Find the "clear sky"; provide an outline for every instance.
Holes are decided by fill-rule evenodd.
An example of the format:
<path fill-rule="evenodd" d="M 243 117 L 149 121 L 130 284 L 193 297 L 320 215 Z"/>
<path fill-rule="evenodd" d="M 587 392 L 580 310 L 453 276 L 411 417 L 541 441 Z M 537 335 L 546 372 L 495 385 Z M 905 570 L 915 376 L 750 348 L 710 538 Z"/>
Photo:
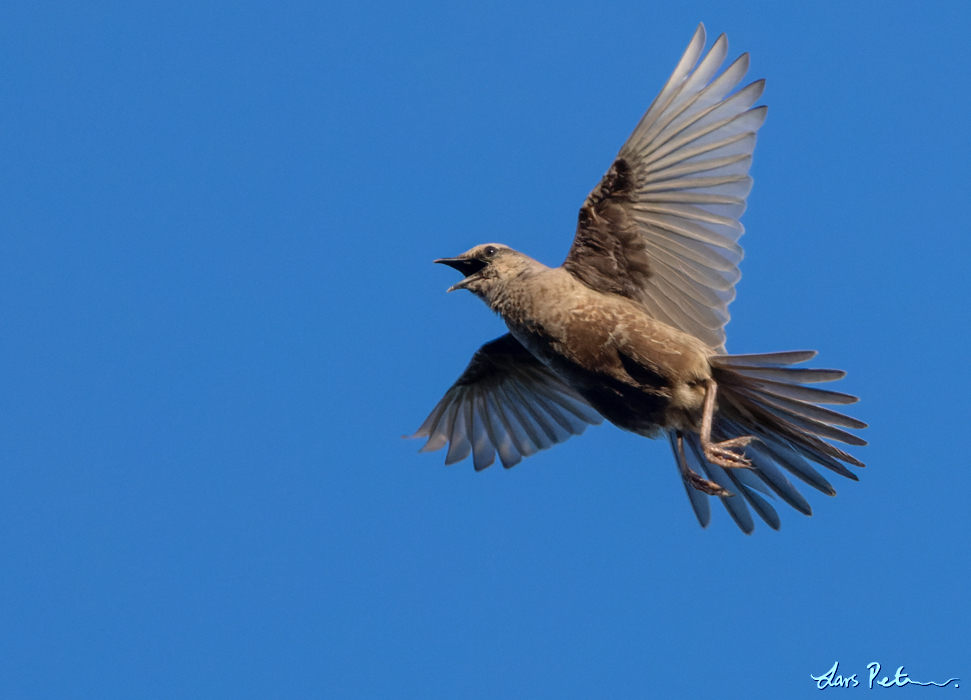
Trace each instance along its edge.
<path fill-rule="evenodd" d="M 971 6 L 963 2 L 599 2 L 595 3 L 41 2 L 4 3 L 0 20 L 0 698 L 733 698 L 879 694 L 951 698 L 971 687 L 971 515 L 969 326 Z M 453 465 L 399 437 L 415 430 L 480 344 L 504 332 L 500 321 L 469 293 L 444 294 L 457 273 L 430 262 L 487 241 L 505 242 L 553 266 L 566 256 L 580 206 L 673 68 L 699 21 L 730 38 L 730 55 L 752 52 L 751 79 L 766 77 L 768 116 L 756 149 L 742 273 L 727 335 L 731 352 L 819 349 L 816 364 L 850 372 L 838 388 L 863 397 L 851 413 L 870 423 L 859 483 L 833 476 L 835 499 L 803 488 L 815 512 L 810 519 L 781 505 L 782 531 L 743 536 L 718 506 L 706 531 L 694 519 L 666 446 L 603 425 L 507 470 Z M 869 662 L 925 682 L 961 677 L 961 688 L 865 689 Z M 836 663 L 861 686 L 820 691 L 811 679 Z"/>

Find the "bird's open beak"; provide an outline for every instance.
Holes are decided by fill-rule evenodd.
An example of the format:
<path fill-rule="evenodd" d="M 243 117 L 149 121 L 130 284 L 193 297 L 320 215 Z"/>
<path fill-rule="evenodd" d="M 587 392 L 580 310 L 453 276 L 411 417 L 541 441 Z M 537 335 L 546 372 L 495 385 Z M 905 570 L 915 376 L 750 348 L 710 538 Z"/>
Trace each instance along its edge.
<path fill-rule="evenodd" d="M 443 258 L 432 261 L 435 263 L 447 265 L 457 270 L 463 274 L 465 278 L 448 289 L 447 292 L 453 291 L 466 288 L 466 283 L 470 281 L 471 276 L 483 269 L 487 265 L 483 261 L 473 258 Z"/>

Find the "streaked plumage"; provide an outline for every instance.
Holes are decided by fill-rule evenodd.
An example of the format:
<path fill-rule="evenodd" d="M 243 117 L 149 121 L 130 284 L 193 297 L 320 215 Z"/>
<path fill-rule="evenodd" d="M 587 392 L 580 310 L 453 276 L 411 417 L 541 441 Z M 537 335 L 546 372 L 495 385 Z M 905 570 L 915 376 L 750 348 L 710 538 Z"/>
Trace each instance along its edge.
<path fill-rule="evenodd" d="M 792 367 L 816 356 L 810 351 L 728 356 L 724 346 L 729 304 L 734 298 L 742 251 L 737 242 L 744 230 L 739 221 L 753 182 L 748 174 L 756 138 L 767 108 L 753 106 L 763 92 L 763 80 L 734 91 L 748 70 L 747 53 L 717 74 L 727 54 L 727 40 L 722 34 L 702 59 L 706 33 L 700 24 L 681 61 L 602 179 L 581 207 L 573 246 L 561 268 L 550 268 L 503 245 L 485 244 L 443 262 L 463 272 L 465 278 L 451 288 L 471 290 L 504 319 L 510 333 L 485 344 L 414 435 L 428 438 L 422 452 L 448 446 L 447 465 L 472 455 L 476 471 L 493 464 L 496 453 L 506 468 L 605 419 L 624 429 L 652 438 L 666 432 L 692 507 L 702 527 L 710 521 L 709 496 L 718 497 L 744 533 L 753 530 L 752 510 L 775 530 L 781 522 L 769 499 L 777 497 L 808 516 L 811 508 L 781 469 L 830 496 L 836 492 L 811 462 L 856 481 L 847 465 L 864 465 L 828 441 L 865 445 L 852 431 L 866 425 L 823 406 L 855 403 L 855 397 L 806 385 L 841 379 L 842 371 Z"/>

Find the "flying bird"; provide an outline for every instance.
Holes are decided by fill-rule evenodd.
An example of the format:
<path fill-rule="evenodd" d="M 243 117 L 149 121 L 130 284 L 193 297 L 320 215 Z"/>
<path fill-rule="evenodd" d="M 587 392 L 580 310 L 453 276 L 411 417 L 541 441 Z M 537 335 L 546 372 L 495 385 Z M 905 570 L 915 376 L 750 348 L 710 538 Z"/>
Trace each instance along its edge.
<path fill-rule="evenodd" d="M 744 533 L 753 532 L 752 510 L 775 530 L 781 522 L 769 499 L 776 497 L 809 516 L 810 505 L 785 475 L 785 471 L 830 496 L 836 491 L 812 464 L 857 481 L 847 465 L 865 465 L 829 441 L 861 446 L 867 442 L 847 430 L 866 428 L 865 423 L 823 406 L 855 404 L 856 397 L 807 385 L 843 378 L 843 371 L 793 367 L 816 356 L 813 350 L 740 355 L 726 354 L 725 328 L 743 253 L 737 242 L 744 230 L 739 221 L 753 182 L 749 173 L 757 132 L 766 117 L 766 106 L 753 106 L 763 93 L 764 79 L 736 90 L 750 66 L 745 53 L 719 73 L 729 48 L 723 33 L 703 58 L 706 32 L 700 24 L 675 70 L 580 210 L 573 244 L 564 263 L 553 269 L 498 242 L 480 245 L 456 257 L 436 260 L 461 272 L 465 277 L 447 291 L 465 289 L 476 295 L 504 320 L 509 332 L 479 348 L 466 369 L 412 437 L 428 438 L 421 452 L 447 448 L 446 465 L 472 456 L 476 471 L 492 465 L 496 454 L 505 468 L 605 420 L 649 439 L 666 435 L 693 510 L 702 528 L 710 524 L 710 497 L 718 498 Z"/>

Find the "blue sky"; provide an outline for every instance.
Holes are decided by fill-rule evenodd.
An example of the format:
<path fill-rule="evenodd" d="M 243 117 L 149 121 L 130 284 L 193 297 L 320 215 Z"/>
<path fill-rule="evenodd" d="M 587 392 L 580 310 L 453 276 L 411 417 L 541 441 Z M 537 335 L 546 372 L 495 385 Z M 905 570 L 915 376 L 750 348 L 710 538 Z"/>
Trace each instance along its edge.
<path fill-rule="evenodd" d="M 865 689 L 866 665 L 876 660 L 890 676 L 901 664 L 915 680 L 971 679 L 969 376 L 969 144 L 971 10 L 963 3 L 528 3 L 35 3 L 6 3 L 0 17 L 0 698 L 353 697 L 487 698 L 814 697 L 822 693 L 953 696 L 952 688 Z M 817 348 L 818 365 L 847 369 L 841 389 L 863 397 L 852 413 L 871 424 L 860 483 L 835 478 L 836 499 L 809 492 L 813 518 L 782 508 L 783 530 L 743 536 L 719 507 L 708 531 L 696 524 L 666 446 L 603 425 L 506 471 L 496 466 L 476 475 L 469 461 L 449 467 L 399 436 L 414 431 L 481 343 L 504 332 L 500 322 L 471 294 L 444 294 L 457 274 L 430 262 L 487 241 L 502 241 L 552 265 L 566 256 L 580 206 L 673 68 L 698 22 L 729 36 L 731 56 L 752 52 L 751 78 L 766 77 L 769 114 L 756 148 L 740 282 L 727 338 L 734 353 Z M 820 691 L 810 679 L 837 662 L 861 687 Z"/>

